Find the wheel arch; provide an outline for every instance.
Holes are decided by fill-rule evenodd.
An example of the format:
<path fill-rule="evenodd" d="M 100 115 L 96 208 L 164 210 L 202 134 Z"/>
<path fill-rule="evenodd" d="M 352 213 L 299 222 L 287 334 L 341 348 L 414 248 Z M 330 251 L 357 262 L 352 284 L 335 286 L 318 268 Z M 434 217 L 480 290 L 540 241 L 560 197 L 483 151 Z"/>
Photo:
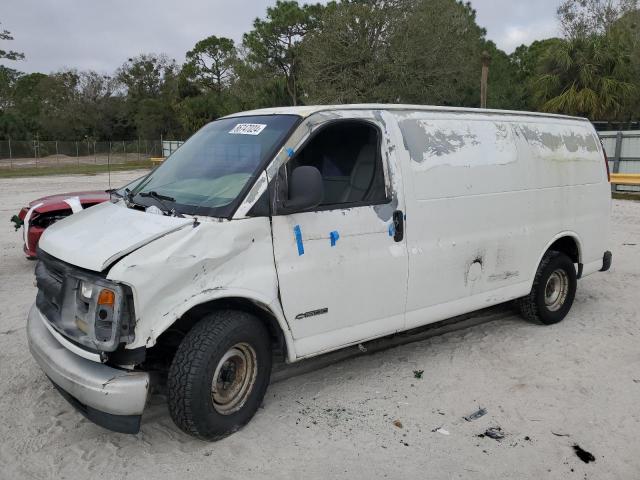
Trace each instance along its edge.
<path fill-rule="evenodd" d="M 234 296 L 230 295 L 211 299 L 202 302 L 191 307 L 183 313 L 156 338 L 156 346 L 161 346 L 171 342 L 166 339 L 175 333 L 185 335 L 200 320 L 206 315 L 221 310 L 237 310 L 246 312 L 255 316 L 263 322 L 270 333 L 276 354 L 281 354 L 286 361 L 291 362 L 295 360 L 296 356 L 291 334 L 283 315 L 267 304 L 256 299 L 244 296 Z"/>
<path fill-rule="evenodd" d="M 581 275 L 582 265 L 582 245 L 579 236 L 574 231 L 565 231 L 557 234 L 548 242 L 540 254 L 535 265 L 534 271 L 534 275 L 544 256 L 549 250 L 555 250 L 566 254 L 573 262 L 573 263 L 578 265 L 578 279 Z"/>

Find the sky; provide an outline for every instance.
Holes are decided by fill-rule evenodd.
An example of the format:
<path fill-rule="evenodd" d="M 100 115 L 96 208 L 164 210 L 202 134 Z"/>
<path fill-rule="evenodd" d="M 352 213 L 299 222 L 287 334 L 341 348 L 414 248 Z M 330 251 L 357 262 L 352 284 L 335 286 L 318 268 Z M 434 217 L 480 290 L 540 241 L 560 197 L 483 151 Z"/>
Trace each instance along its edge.
<path fill-rule="evenodd" d="M 19 62 L 1 61 L 5 65 L 26 72 L 53 72 L 63 68 L 92 69 L 102 73 L 111 73 L 129 58 L 141 53 L 166 53 L 180 63 L 184 60 L 184 54 L 199 40 L 213 34 L 240 40 L 243 33 L 249 30 L 255 17 L 264 16 L 267 7 L 276 4 L 274 0 L 3 0 L 0 10 L 0 28 L 11 31 L 15 41 L 2 42 L 0 49 L 24 52 L 26 59 Z M 470 0 L 476 10 L 478 24 L 487 29 L 487 37 L 510 54 L 519 45 L 559 34 L 555 12 L 560 0 Z"/>

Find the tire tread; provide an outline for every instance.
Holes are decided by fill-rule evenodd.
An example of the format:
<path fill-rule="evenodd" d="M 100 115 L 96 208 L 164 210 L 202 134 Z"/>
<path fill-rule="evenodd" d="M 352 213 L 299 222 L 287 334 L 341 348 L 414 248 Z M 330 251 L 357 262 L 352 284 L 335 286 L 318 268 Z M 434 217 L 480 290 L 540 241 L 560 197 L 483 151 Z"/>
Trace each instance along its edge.
<path fill-rule="evenodd" d="M 190 330 L 181 343 L 170 367 L 167 385 L 169 399 L 168 403 L 170 415 L 178 427 L 186 433 L 205 440 L 215 441 L 226 437 L 237 429 L 216 434 L 204 431 L 196 420 L 193 409 L 194 404 L 197 400 L 194 394 L 195 382 L 201 380 L 195 371 L 204 369 L 213 352 L 220 348 L 221 340 L 236 330 L 247 326 L 264 328 L 262 322 L 250 314 L 241 311 L 229 310 L 221 310 L 212 315 L 205 317 Z"/>
<path fill-rule="evenodd" d="M 544 255 L 536 272 L 532 288 L 530 292 L 527 296 L 521 298 L 516 301 L 521 314 L 527 321 L 540 324 L 544 323 L 541 319 L 535 296 L 540 286 L 541 279 L 545 269 L 550 262 L 555 258 L 562 255 L 560 251 L 550 250 Z"/>

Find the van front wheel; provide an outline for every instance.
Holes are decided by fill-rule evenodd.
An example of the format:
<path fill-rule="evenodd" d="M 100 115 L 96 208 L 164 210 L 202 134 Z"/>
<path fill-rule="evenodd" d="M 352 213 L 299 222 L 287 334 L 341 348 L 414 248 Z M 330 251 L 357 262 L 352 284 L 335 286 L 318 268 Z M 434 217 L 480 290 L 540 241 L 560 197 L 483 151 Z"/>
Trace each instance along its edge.
<path fill-rule="evenodd" d="M 240 311 L 219 311 L 204 318 L 190 330 L 181 343 L 171 365 L 168 376 L 169 410 L 172 418 L 178 427 L 187 433 L 205 440 L 218 440 L 238 430 L 252 418 L 262 401 L 268 385 L 271 371 L 271 341 L 264 324 L 254 316 Z"/>
<path fill-rule="evenodd" d="M 554 251 L 549 251 L 544 256 L 537 270 L 532 289 L 529 295 L 518 300 L 518 305 L 522 314 L 527 320 L 548 325 L 554 324 L 563 320 L 571 308 L 576 293 L 577 281 L 576 271 L 572 261 L 565 253 Z"/>

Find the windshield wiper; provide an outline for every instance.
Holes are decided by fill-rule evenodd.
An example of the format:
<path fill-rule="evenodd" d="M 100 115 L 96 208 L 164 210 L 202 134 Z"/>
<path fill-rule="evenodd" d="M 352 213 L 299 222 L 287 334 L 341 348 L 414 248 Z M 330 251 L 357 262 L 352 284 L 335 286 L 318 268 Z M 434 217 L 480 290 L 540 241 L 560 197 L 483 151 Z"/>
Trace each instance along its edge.
<path fill-rule="evenodd" d="M 140 205 L 135 203 L 133 199 L 134 196 L 129 188 L 125 188 L 124 190 L 124 194 L 122 197 L 125 201 L 128 207 L 129 206 L 133 205 L 142 206 Z"/>
<path fill-rule="evenodd" d="M 164 200 L 166 201 L 175 202 L 175 198 L 157 193 L 156 191 L 150 191 L 148 192 L 140 192 L 139 195 L 143 197 L 148 197 L 153 198 L 160 201 Z"/>
<path fill-rule="evenodd" d="M 125 203 L 128 208 L 137 207 L 145 208 L 146 206 L 138 203 L 133 200 L 135 196 L 129 188 L 125 188 L 123 191 L 123 195 L 121 197 L 124 199 Z"/>
<path fill-rule="evenodd" d="M 110 195 L 110 196 L 115 195 L 121 198 L 125 198 L 125 197 L 121 192 L 120 194 L 119 190 L 114 188 L 115 189 L 111 189 L 104 191 Z"/>
<path fill-rule="evenodd" d="M 141 192 L 137 194 L 142 197 L 146 197 L 154 199 L 164 210 L 164 213 L 174 216 L 182 217 L 182 215 L 178 214 L 175 209 L 168 207 L 165 201 L 173 202 L 177 201 L 172 197 L 160 194 L 155 191 L 150 191 L 148 192 Z"/>

